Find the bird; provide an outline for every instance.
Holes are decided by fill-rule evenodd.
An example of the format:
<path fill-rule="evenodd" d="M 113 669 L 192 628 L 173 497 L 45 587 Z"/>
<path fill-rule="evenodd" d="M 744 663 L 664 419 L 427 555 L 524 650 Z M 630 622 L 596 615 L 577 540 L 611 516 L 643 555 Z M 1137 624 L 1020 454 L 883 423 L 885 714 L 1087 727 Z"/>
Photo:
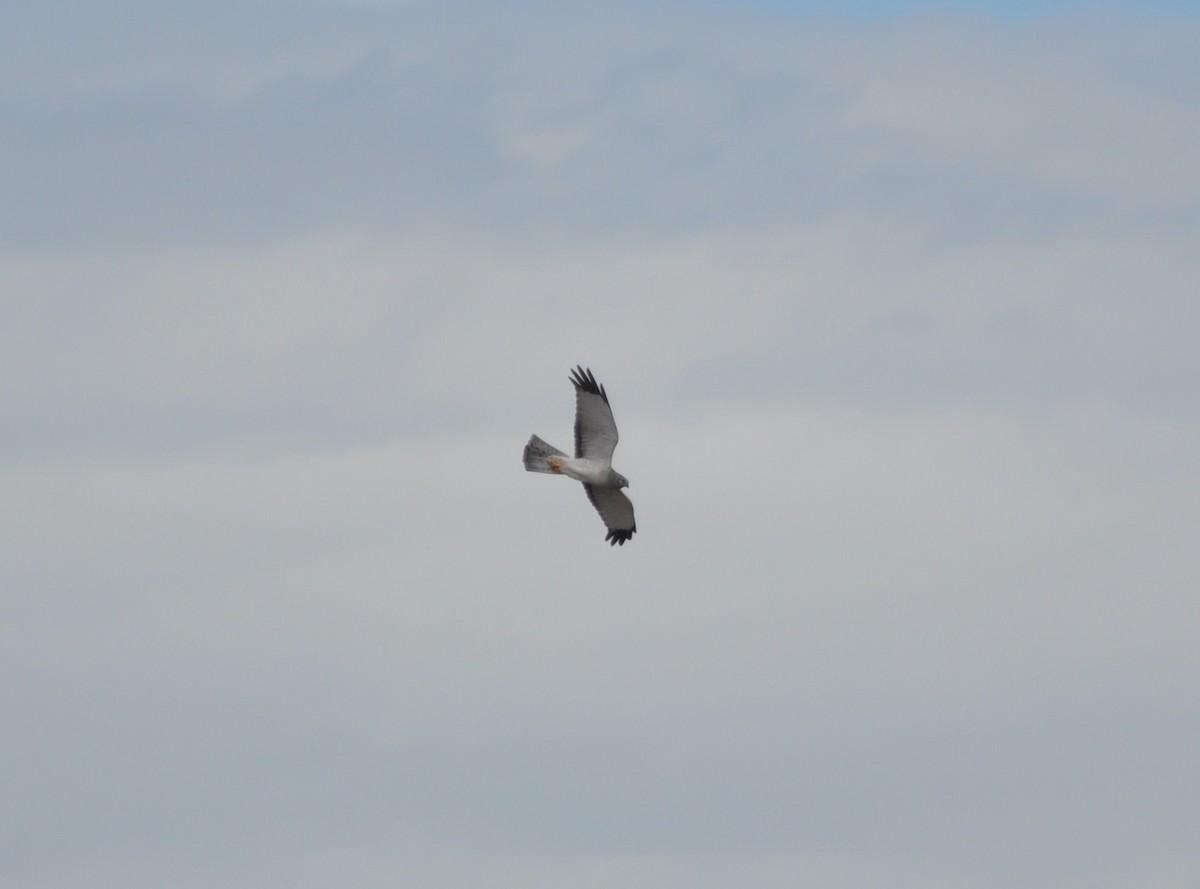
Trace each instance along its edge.
<path fill-rule="evenodd" d="M 589 500 L 598 512 L 607 528 L 606 540 L 611 545 L 624 545 L 637 532 L 633 504 L 621 490 L 629 486 L 628 480 L 612 468 L 611 461 L 618 439 L 618 432 L 605 388 L 597 382 L 591 370 L 580 365 L 571 371 L 570 380 L 575 387 L 576 411 L 574 428 L 575 454 L 573 458 L 533 434 L 524 448 L 523 460 L 526 471 L 563 475 L 581 482 Z"/>

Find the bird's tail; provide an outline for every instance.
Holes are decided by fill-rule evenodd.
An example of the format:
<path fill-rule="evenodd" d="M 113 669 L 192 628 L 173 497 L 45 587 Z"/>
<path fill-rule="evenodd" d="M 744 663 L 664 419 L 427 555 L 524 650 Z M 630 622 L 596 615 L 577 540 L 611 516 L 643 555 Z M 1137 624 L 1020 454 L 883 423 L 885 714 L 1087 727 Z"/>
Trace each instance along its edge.
<path fill-rule="evenodd" d="M 524 448 L 523 460 L 526 470 L 533 472 L 556 473 L 561 473 L 566 454 L 550 445 L 534 434 Z"/>

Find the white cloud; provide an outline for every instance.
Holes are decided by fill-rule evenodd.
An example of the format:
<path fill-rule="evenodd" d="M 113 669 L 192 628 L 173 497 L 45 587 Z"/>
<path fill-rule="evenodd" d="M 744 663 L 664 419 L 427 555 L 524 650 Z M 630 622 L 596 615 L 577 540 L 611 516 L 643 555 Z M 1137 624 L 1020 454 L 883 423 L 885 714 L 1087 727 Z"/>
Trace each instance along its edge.
<path fill-rule="evenodd" d="M 1179 70 L 1197 41 L 1196 24 L 1187 22 L 1168 27 L 1134 24 L 1081 27 L 1077 22 L 1002 30 L 981 26 L 923 21 L 907 25 L 900 40 L 895 32 L 875 33 L 847 54 L 827 49 L 814 64 L 826 82 L 853 97 L 845 106 L 843 122 L 847 128 L 875 133 L 874 162 L 889 166 L 899 159 L 933 169 L 957 170 L 1073 195 L 1128 211 L 1194 205 L 1200 181 L 1180 148 L 1200 142 L 1200 120 L 1186 109 L 1190 96 L 1176 88 L 1162 88 Z M 865 51 L 873 58 L 870 66 L 857 64 Z"/>
<path fill-rule="evenodd" d="M 542 843 L 673 848 L 665 868 L 685 868 L 693 844 L 716 845 L 740 861 L 763 835 L 771 845 L 811 830 L 837 844 L 907 844 L 918 857 L 936 856 L 931 838 L 956 807 L 968 807 L 956 831 L 981 856 L 1014 840 L 1035 869 L 1067 866 L 1073 849 L 1043 848 L 1028 831 L 1052 827 L 1020 801 L 1033 793 L 1046 818 L 1070 820 L 1083 848 L 1128 828 L 1161 829 L 1154 813 L 1093 809 L 1087 800 L 1137 792 L 1167 815 L 1185 803 L 1160 774 L 1187 761 L 1186 735 L 1102 736 L 1118 725 L 1186 719 L 1192 645 L 1187 631 L 1196 564 L 1187 545 L 1198 484 L 1188 465 L 1198 430 L 1138 424 L 1111 409 L 1022 422 L 1002 413 L 869 415 L 819 410 L 762 416 L 718 414 L 676 424 L 625 413 L 626 457 L 640 514 L 639 548 L 609 551 L 579 490 L 516 472 L 506 438 L 399 445 L 291 459 L 209 457 L 151 468 L 104 466 L 5 481 L 5 501 L 26 520 L 4 543 L 12 594 L 5 647 L 37 690 L 16 733 L 15 786 L 42 795 L 51 814 L 77 794 L 96 801 L 113 780 L 129 782 L 130 804 L 104 807 L 119 834 L 137 830 L 140 807 L 188 807 L 221 848 L 262 843 L 264 826 L 239 816 L 228 834 L 213 822 L 232 794 L 306 835 L 322 823 L 290 810 L 289 780 L 314 802 L 331 792 L 369 833 L 393 824 L 445 823 L 444 843 L 509 841 L 535 857 Z M 86 725 L 110 774 L 76 762 L 61 787 L 41 746 L 71 720 Z M 1120 763 L 1120 777 L 1071 766 L 1081 743 L 1101 769 Z M 332 786 L 322 774 L 347 756 L 361 763 Z M 37 558 L 65 539 L 67 558 L 39 569 Z M 169 777 L 196 757 L 212 761 L 194 776 Z M 992 811 L 976 811 L 964 793 L 991 800 Z M 242 791 L 225 784 L 230 768 L 249 783 Z M 390 815 L 372 827 L 381 793 Z M 333 824 L 330 842 L 356 842 Z M 953 865 L 988 878 L 975 860 Z"/>

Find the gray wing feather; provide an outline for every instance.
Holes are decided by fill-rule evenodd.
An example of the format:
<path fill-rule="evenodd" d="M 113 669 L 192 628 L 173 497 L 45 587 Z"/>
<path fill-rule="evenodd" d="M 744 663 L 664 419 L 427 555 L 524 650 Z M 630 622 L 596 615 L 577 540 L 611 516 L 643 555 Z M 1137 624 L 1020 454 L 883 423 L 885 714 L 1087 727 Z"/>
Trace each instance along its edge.
<path fill-rule="evenodd" d="M 571 381 L 576 389 L 575 456 L 600 460 L 609 464 L 618 441 L 618 432 L 604 387 L 597 383 L 592 372 L 579 366 L 571 372 Z"/>
<path fill-rule="evenodd" d="M 608 533 L 605 538 L 612 545 L 618 544 L 622 545 L 632 537 L 636 530 L 633 505 L 626 495 L 618 489 L 597 487 L 585 484 L 584 487 L 589 499 L 600 515 L 608 529 Z"/>

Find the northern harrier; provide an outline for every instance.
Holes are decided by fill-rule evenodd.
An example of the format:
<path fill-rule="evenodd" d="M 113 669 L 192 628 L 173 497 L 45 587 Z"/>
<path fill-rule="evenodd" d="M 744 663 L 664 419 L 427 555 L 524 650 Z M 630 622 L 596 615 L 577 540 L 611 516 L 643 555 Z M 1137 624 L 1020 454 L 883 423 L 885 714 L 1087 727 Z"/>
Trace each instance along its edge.
<path fill-rule="evenodd" d="M 620 489 L 628 486 L 628 480 L 612 469 L 611 460 L 618 441 L 618 432 L 604 387 L 597 383 L 591 371 L 580 367 L 571 372 L 571 380 L 576 390 L 575 455 L 573 459 L 533 434 L 524 450 L 524 466 L 529 471 L 564 475 L 581 482 L 589 499 L 600 515 L 608 529 L 606 538 L 610 543 L 623 545 L 636 531 L 633 504 Z"/>

